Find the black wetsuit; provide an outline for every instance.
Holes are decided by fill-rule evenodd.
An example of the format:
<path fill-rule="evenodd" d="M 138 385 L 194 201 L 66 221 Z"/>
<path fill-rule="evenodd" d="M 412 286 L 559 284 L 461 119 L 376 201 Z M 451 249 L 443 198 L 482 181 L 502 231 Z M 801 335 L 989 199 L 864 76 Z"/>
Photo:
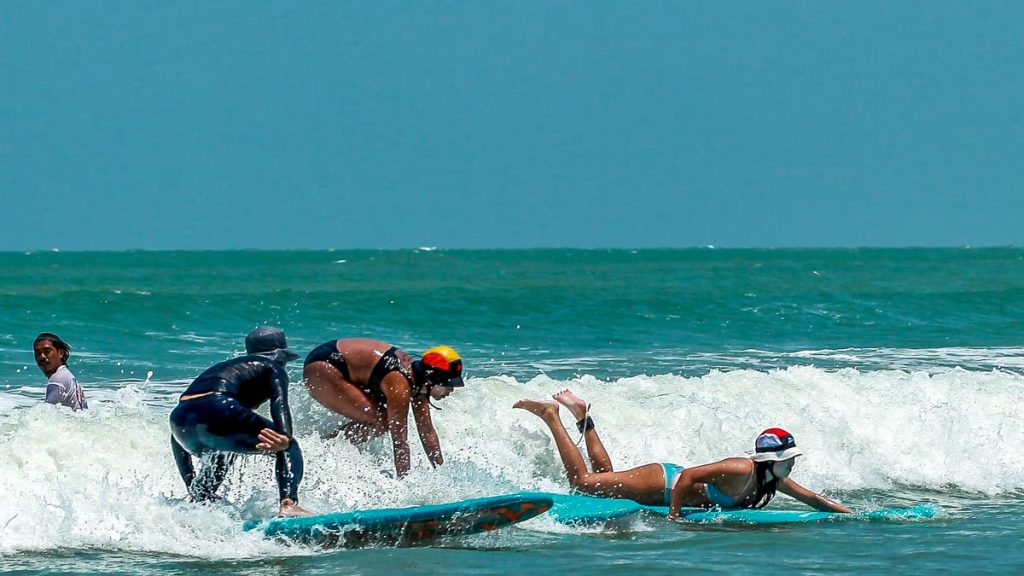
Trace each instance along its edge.
<path fill-rule="evenodd" d="M 381 406 L 386 405 L 386 397 L 381 387 L 382 380 L 392 372 L 399 372 L 408 382 L 411 390 L 416 391 L 413 374 L 406 368 L 397 354 L 399 348 L 392 346 L 382 354 L 372 370 L 367 382 L 362 385 L 356 384 L 360 389 Z M 309 353 L 305 361 L 305 365 L 318 361 L 325 361 L 339 371 L 345 380 L 352 382 L 347 364 L 343 356 L 337 349 L 337 340 L 333 340 L 319 346 Z M 414 394 L 415 399 L 423 396 Z"/>
<path fill-rule="evenodd" d="M 170 415 L 172 449 L 181 475 L 193 497 L 199 500 L 211 499 L 223 480 L 234 455 L 238 453 L 264 453 L 256 448 L 259 432 L 267 427 L 287 436 L 292 437 L 292 422 L 287 399 L 288 377 L 282 365 L 260 355 L 249 355 L 220 363 L 208 369 L 195 379 L 182 395 L 210 393 L 202 397 L 180 401 Z M 297 502 L 297 490 L 303 475 L 303 457 L 298 443 L 293 437 L 287 450 L 276 453 L 276 472 L 280 498 Z M 212 465 L 209 471 L 205 466 L 197 482 L 190 455 L 212 456 Z M 272 421 L 253 411 L 269 399 Z"/>

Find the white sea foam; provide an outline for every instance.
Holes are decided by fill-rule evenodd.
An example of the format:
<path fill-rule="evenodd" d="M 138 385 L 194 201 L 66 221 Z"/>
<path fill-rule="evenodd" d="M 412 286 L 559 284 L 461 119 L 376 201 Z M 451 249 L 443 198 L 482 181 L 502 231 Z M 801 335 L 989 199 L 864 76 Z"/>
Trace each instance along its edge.
<path fill-rule="evenodd" d="M 829 360 L 859 364 L 870 367 L 881 366 L 900 369 L 939 369 L 952 366 L 986 368 L 1008 368 L 1017 369 L 1024 368 L 1024 348 L 1013 347 L 991 348 L 946 347 L 929 349 L 887 348 L 873 348 L 810 350 L 791 353 L 788 357 L 806 359 L 816 361 Z"/>
<path fill-rule="evenodd" d="M 414 467 L 409 479 L 395 481 L 389 443 L 381 439 L 360 450 L 339 439 L 319 439 L 340 421 L 309 399 L 299 384 L 291 390 L 293 413 L 307 468 L 301 491 L 302 505 L 321 512 L 434 503 L 523 490 L 566 491 L 563 471 L 548 430 L 536 416 L 510 407 L 520 398 L 543 398 L 568 387 L 593 404 L 592 415 L 617 469 L 664 461 L 692 466 L 745 452 L 761 429 L 780 425 L 793 433 L 804 453 L 793 478 L 807 487 L 841 497 L 865 488 L 877 493 L 918 489 L 941 491 L 952 487 L 981 499 L 1024 491 L 1024 461 L 1017 454 L 1024 441 L 1024 377 L 1000 371 L 974 372 L 957 368 L 935 372 L 832 370 L 794 366 L 786 370 L 713 372 L 693 379 L 675 375 L 637 376 L 610 382 L 588 376 L 566 381 L 541 375 L 525 382 L 502 376 L 474 379 L 442 403 L 443 411 L 433 413 L 448 463 L 432 471 L 412 433 Z M 56 548 L 85 547 L 167 553 L 208 558 L 252 557 L 264 554 L 302 554 L 241 530 L 242 520 L 270 516 L 277 510 L 271 458 L 251 456 L 237 462 L 222 491 L 227 501 L 214 506 L 189 505 L 169 451 L 167 417 L 173 396 L 166 391 L 183 384 L 131 382 L 119 389 L 90 394 L 91 409 L 80 413 L 39 403 L 26 406 L 22 394 L 0 393 L 0 479 L 6 494 L 0 501 L 0 553 Z M 563 420 L 576 438 L 570 415 L 563 410 Z"/>

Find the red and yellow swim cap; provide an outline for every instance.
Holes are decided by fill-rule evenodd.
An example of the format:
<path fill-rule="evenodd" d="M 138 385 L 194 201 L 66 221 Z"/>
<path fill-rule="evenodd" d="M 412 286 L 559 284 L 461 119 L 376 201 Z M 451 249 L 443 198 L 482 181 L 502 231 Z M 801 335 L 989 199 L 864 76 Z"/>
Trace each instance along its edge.
<path fill-rule="evenodd" d="M 423 365 L 435 372 L 439 384 L 443 386 L 459 387 L 464 386 L 462 375 L 462 361 L 460 356 L 452 347 L 441 345 L 429 349 L 423 353 L 422 360 Z"/>

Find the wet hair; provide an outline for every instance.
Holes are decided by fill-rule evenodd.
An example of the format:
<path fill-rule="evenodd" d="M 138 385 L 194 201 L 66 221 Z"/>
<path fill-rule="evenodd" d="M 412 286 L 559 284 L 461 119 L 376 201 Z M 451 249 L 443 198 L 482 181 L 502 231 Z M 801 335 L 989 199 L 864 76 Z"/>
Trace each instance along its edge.
<path fill-rule="evenodd" d="M 56 334 L 44 332 L 38 335 L 35 339 L 33 345 L 41 341 L 46 341 L 52 344 L 56 349 L 62 353 L 64 362 L 66 362 L 70 355 L 71 351 L 71 346 L 64 341 L 58 336 Z"/>
<path fill-rule="evenodd" d="M 420 360 L 414 360 L 412 363 L 413 383 L 416 389 L 413 392 L 414 398 L 429 398 L 430 390 L 436 384 L 432 381 L 433 371 Z"/>
<path fill-rule="evenodd" d="M 757 483 L 756 491 L 751 508 L 761 509 L 765 507 L 775 496 L 779 479 L 773 476 L 771 480 L 767 479 L 768 473 L 775 462 L 773 461 L 767 461 L 763 462 L 755 462 L 755 471 Z"/>
<path fill-rule="evenodd" d="M 434 370 L 427 366 L 420 360 L 414 360 L 412 364 L 413 380 L 413 384 L 416 389 L 413 393 L 413 399 L 426 399 L 432 408 L 441 411 L 440 407 L 431 402 L 430 390 L 438 384 L 434 380 Z"/>

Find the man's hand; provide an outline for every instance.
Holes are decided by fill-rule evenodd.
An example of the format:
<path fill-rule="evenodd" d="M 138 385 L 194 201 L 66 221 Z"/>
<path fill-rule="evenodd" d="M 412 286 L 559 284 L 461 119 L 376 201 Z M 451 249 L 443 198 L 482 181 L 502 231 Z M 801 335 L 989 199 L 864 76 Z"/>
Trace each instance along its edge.
<path fill-rule="evenodd" d="M 291 441 L 289 437 L 269 428 L 264 428 L 258 435 L 259 442 L 256 446 L 257 449 L 273 453 L 280 452 L 288 449 Z"/>

